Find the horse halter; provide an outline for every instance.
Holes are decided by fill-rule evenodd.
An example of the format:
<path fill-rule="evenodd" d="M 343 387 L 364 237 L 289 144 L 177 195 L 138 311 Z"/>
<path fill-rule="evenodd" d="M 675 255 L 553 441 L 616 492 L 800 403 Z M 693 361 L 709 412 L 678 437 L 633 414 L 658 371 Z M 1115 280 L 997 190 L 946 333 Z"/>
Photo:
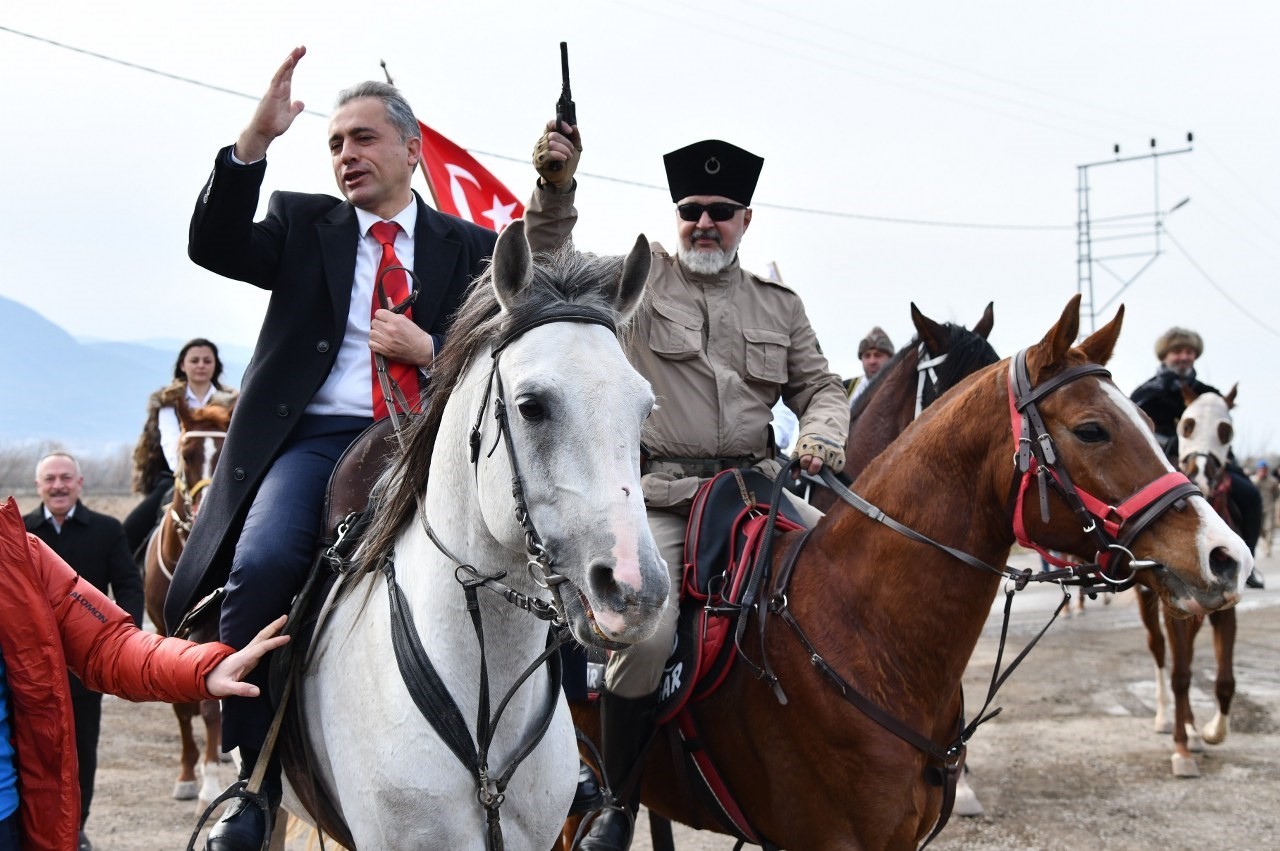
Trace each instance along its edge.
<path fill-rule="evenodd" d="M 182 496 L 186 516 L 180 516 L 171 507 L 170 515 L 177 526 L 180 536 L 185 540 L 191 531 L 194 520 L 194 507 L 200 494 L 212 484 L 212 478 L 203 478 L 192 484 L 187 483 L 185 472 L 185 464 L 180 464 L 174 478 L 174 489 Z M 180 444 L 195 438 L 206 439 L 225 439 L 227 433 L 223 431 L 201 430 L 183 431 L 180 438 Z"/>
<path fill-rule="evenodd" d="M 570 322 L 601 325 L 616 335 L 616 324 L 600 312 L 577 305 L 565 304 L 535 316 L 507 330 L 492 351 L 492 365 L 484 393 L 469 438 L 471 462 L 477 476 L 481 445 L 480 427 L 491 396 L 498 430 L 506 450 L 512 473 L 512 492 L 515 518 L 524 533 L 528 573 L 536 585 L 551 593 L 551 603 L 527 597 L 495 581 L 500 577 L 484 578 L 473 568 L 445 551 L 464 570 L 486 584 L 497 585 L 508 600 L 557 626 L 566 626 L 568 618 L 561 591 L 568 578 L 554 570 L 555 558 L 547 549 L 538 533 L 530 515 L 510 427 L 504 386 L 500 371 L 500 356 L 508 345 L 534 328 L 551 323 Z M 603 646 L 618 650 L 625 645 L 610 641 L 597 634 Z M 497 440 L 485 457 L 491 456 L 497 447 Z"/>
<path fill-rule="evenodd" d="M 1055 390 L 1075 380 L 1094 375 L 1110 379 L 1110 372 L 1099 364 L 1086 364 L 1070 368 L 1033 387 L 1026 364 L 1027 349 L 1010 360 L 1008 394 L 1012 427 L 1016 442 L 1013 527 L 1017 543 L 1037 551 L 1050 563 L 1074 569 L 1078 566 L 1052 555 L 1028 537 L 1023 516 L 1024 500 L 1033 478 L 1037 482 L 1041 520 L 1049 521 L 1048 487 L 1053 486 L 1075 515 L 1082 529 L 1097 545 L 1096 559 L 1101 579 L 1114 585 L 1127 587 L 1132 584 L 1137 570 L 1156 566 L 1155 562 L 1136 560 L 1129 548 L 1133 541 L 1171 507 L 1195 496 L 1202 496 L 1199 489 L 1181 472 L 1170 472 L 1160 476 L 1117 505 L 1110 505 L 1073 484 L 1041 416 L 1036 403 Z M 1107 574 L 1118 556 L 1131 573 L 1120 580 Z"/>
<path fill-rule="evenodd" d="M 918 377 L 915 408 L 913 418 L 918 418 L 925 406 L 924 396 L 927 385 L 932 388 L 936 398 L 938 392 L 939 378 L 936 368 L 946 362 L 948 356 L 946 352 L 933 358 L 929 358 L 929 352 L 924 342 L 922 341 L 918 344 L 917 353 L 918 362 L 917 367 Z"/>

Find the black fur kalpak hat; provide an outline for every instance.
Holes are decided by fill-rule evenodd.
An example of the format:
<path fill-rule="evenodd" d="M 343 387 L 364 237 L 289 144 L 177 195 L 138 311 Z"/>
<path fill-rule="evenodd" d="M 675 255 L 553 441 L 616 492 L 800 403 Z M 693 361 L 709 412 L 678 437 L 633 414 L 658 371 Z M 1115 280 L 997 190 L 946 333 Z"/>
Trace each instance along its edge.
<path fill-rule="evenodd" d="M 734 145 L 718 140 L 704 140 L 666 154 L 663 158 L 672 199 L 675 203 L 692 196 L 722 196 L 749 207 L 764 162 L 762 158 Z"/>

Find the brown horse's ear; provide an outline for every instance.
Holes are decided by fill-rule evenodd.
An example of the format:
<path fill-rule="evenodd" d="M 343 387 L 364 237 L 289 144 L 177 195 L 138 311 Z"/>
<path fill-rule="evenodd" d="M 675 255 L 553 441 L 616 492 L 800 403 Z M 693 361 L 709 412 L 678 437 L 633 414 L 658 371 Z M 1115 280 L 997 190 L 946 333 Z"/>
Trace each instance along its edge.
<path fill-rule="evenodd" d="M 1238 387 L 1238 383 L 1233 385 L 1230 391 L 1223 397 L 1229 410 L 1234 409 Z"/>
<path fill-rule="evenodd" d="M 989 334 L 992 329 L 994 320 L 993 313 L 993 302 L 989 302 L 985 309 L 981 318 L 977 324 L 972 329 L 974 333 L 984 339 L 988 339 Z"/>
<path fill-rule="evenodd" d="M 912 322 L 917 330 L 919 339 L 924 342 L 929 353 L 935 356 L 942 352 L 947 335 L 944 327 L 923 314 L 912 301 L 910 305 Z"/>
<path fill-rule="evenodd" d="M 1082 295 L 1076 294 L 1069 301 L 1059 319 L 1042 340 L 1028 350 L 1026 361 L 1030 380 L 1033 385 L 1039 383 L 1044 372 L 1061 361 L 1070 349 L 1078 333 L 1079 325 L 1079 306 Z"/>
<path fill-rule="evenodd" d="M 1105 365 L 1111 357 L 1120 332 L 1124 315 L 1124 306 L 1121 305 L 1115 317 L 1107 324 L 1084 340 L 1079 346 L 1090 362 Z"/>
<path fill-rule="evenodd" d="M 1179 381 L 1179 386 L 1181 391 L 1181 395 L 1185 406 L 1188 406 L 1197 399 L 1200 393 L 1193 388 L 1190 384 L 1184 381 Z"/>

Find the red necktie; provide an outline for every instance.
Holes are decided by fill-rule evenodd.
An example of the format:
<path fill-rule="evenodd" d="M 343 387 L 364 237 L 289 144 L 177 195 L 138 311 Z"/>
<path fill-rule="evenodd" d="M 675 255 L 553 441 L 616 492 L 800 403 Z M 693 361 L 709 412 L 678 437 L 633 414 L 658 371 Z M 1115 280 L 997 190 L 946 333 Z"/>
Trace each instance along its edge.
<path fill-rule="evenodd" d="M 393 222 L 376 222 L 369 231 L 382 246 L 382 253 L 375 279 L 371 310 L 371 317 L 380 308 L 389 308 L 387 303 L 379 303 L 378 280 L 382 281 L 385 296 L 393 305 L 398 304 L 408 297 L 409 293 L 406 274 L 402 270 L 396 269 L 383 275 L 386 269 L 402 265 L 395 253 L 394 242 L 400 226 Z M 411 411 L 418 412 L 420 400 L 419 395 L 418 370 L 416 366 L 388 359 L 386 363 L 388 375 L 397 384 L 407 400 Z M 385 397 L 378 376 L 375 362 L 371 352 L 371 363 L 373 367 L 373 413 L 375 421 L 389 416 L 388 401 Z M 412 318 L 412 309 L 405 309 L 404 317 Z"/>

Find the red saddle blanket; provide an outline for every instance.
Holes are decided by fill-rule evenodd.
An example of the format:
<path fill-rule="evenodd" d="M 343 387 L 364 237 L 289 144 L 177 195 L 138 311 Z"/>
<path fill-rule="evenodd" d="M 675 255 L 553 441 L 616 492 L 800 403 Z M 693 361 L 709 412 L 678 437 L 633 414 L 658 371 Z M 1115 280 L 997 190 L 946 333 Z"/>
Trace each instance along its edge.
<path fill-rule="evenodd" d="M 767 522 L 770 495 L 775 484 L 763 474 L 753 469 L 732 469 L 720 473 L 701 487 L 692 505 L 685 541 L 680 618 L 673 650 L 664 669 L 657 712 L 659 724 L 673 719 L 687 703 L 705 698 L 719 686 L 733 665 L 734 654 L 730 637 L 738 616 L 740 600 L 750 581 Z M 799 514 L 785 497 L 779 507 L 775 535 L 803 528 Z"/>

